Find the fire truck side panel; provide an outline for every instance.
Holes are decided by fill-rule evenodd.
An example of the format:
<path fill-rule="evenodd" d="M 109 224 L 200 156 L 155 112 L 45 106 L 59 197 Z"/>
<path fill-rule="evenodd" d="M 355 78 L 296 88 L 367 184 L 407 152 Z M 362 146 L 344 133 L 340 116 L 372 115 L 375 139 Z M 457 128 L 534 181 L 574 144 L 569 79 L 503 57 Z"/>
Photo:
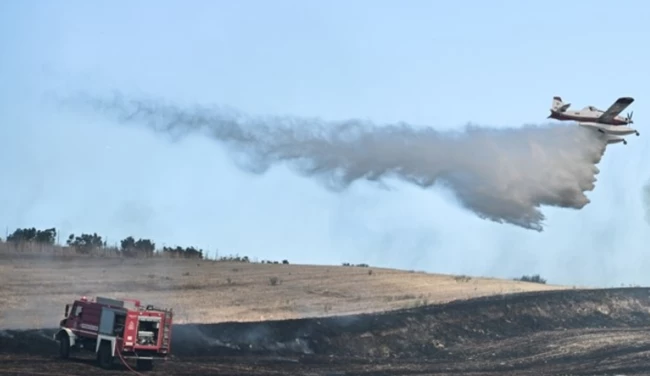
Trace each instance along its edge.
<path fill-rule="evenodd" d="M 115 320 L 115 312 L 110 309 L 102 308 L 101 315 L 99 325 L 99 334 L 104 335 L 113 335 L 113 328 Z"/>
<path fill-rule="evenodd" d="M 129 312 L 126 318 L 124 332 L 124 347 L 132 347 L 135 345 L 137 338 L 138 318 L 138 314 L 135 312 Z"/>
<path fill-rule="evenodd" d="M 125 329 L 125 310 L 116 308 L 103 307 L 102 306 L 96 345 L 96 352 L 99 350 L 100 345 L 103 340 L 111 342 L 112 355 L 115 355 L 116 348 L 117 346 L 119 352 L 119 344 L 116 337 L 120 337 L 124 335 Z M 131 313 L 126 314 L 131 316 Z"/>
<path fill-rule="evenodd" d="M 95 304 L 91 304 L 87 302 L 80 301 L 75 303 L 72 310 L 71 315 L 72 322 L 71 329 L 77 336 L 88 338 L 95 338 L 97 334 L 100 316 L 101 314 L 101 307 Z"/>

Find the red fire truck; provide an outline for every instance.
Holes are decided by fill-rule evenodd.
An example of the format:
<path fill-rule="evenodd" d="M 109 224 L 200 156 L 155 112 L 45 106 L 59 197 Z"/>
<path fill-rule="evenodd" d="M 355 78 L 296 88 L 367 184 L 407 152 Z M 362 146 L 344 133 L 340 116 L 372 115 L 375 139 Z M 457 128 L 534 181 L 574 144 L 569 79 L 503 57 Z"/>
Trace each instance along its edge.
<path fill-rule="evenodd" d="M 65 308 L 64 319 L 60 321 L 60 329 L 54 334 L 54 338 L 59 344 L 61 358 L 68 358 L 71 351 L 84 350 L 95 352 L 99 366 L 103 368 L 110 368 L 116 358 L 127 366 L 126 359 L 136 359 L 138 370 L 152 370 L 154 360 L 167 358 L 171 349 L 171 331 L 173 316 L 172 309 L 161 309 L 148 305 L 144 308 L 139 300 L 131 299 L 118 300 L 101 297 L 91 300 L 83 297 L 70 304 L 66 304 Z"/>

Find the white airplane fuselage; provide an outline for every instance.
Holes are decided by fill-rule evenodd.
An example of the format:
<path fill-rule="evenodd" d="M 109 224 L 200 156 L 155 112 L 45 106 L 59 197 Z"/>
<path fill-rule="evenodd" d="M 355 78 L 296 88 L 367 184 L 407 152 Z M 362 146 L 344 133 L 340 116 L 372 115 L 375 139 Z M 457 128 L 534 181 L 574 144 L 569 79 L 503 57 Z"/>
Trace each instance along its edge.
<path fill-rule="evenodd" d="M 568 121 L 586 122 L 613 125 L 626 125 L 631 124 L 634 122 L 619 115 L 610 121 L 605 123 L 597 121 L 604 112 L 599 110 L 592 110 L 587 107 L 579 111 L 565 111 L 551 109 L 551 114 L 549 117 L 557 120 Z"/>

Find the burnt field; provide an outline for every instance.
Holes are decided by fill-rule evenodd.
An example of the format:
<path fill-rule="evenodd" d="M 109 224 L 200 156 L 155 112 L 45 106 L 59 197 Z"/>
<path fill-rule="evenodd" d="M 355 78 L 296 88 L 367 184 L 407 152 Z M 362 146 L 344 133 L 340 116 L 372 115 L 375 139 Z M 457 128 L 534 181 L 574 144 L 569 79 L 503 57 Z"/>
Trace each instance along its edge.
<path fill-rule="evenodd" d="M 173 359 L 157 365 L 150 375 L 465 375 L 517 375 L 568 374 L 579 375 L 650 374 L 650 289 L 641 288 L 594 290 L 565 290 L 502 295 L 433 305 L 384 313 L 275 321 L 208 324 L 182 324 L 174 327 Z M 57 344 L 50 340 L 53 329 L 7 330 L 0 332 L 0 375 L 88 375 L 131 374 L 130 370 L 118 364 L 113 371 L 104 371 L 94 365 L 92 356 L 81 354 L 74 360 L 57 360 Z"/>

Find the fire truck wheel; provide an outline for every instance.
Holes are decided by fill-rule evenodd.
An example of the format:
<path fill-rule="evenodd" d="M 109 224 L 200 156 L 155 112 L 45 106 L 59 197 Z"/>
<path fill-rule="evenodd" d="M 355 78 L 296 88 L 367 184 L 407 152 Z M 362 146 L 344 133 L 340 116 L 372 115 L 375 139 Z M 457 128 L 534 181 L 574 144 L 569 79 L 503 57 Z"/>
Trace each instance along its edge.
<path fill-rule="evenodd" d="M 141 371 L 148 371 L 153 369 L 153 361 L 149 359 L 137 359 L 136 364 L 137 369 Z"/>
<path fill-rule="evenodd" d="M 69 357 L 70 349 L 70 345 L 69 338 L 67 334 L 62 334 L 60 339 L 59 346 L 59 354 L 61 358 L 66 359 Z"/>
<path fill-rule="evenodd" d="M 100 346 L 97 356 L 98 366 L 99 364 L 100 368 L 107 369 L 111 368 L 113 361 L 113 357 L 111 354 L 111 344 L 107 342 L 103 342 Z"/>

